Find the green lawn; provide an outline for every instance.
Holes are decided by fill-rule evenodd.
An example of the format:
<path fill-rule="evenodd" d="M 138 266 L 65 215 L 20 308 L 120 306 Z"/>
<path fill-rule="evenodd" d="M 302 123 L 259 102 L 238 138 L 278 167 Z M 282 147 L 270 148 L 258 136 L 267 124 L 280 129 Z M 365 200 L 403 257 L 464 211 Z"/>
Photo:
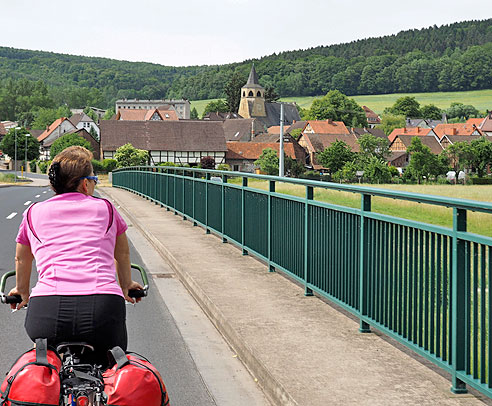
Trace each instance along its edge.
<path fill-rule="evenodd" d="M 460 102 L 464 104 L 471 104 L 480 111 L 492 110 L 492 90 L 487 90 L 456 92 L 418 93 L 396 94 L 353 96 L 358 104 L 367 106 L 377 113 L 382 114 L 384 108 L 391 106 L 399 97 L 406 96 L 414 96 L 422 105 L 429 104 L 435 104 L 438 108 L 447 109 L 454 102 Z M 296 102 L 301 108 L 309 108 L 312 102 L 315 97 L 287 97 L 280 100 L 290 102 Z M 206 104 L 212 100 L 200 100 L 191 102 L 191 106 L 197 108 L 200 118 Z"/>

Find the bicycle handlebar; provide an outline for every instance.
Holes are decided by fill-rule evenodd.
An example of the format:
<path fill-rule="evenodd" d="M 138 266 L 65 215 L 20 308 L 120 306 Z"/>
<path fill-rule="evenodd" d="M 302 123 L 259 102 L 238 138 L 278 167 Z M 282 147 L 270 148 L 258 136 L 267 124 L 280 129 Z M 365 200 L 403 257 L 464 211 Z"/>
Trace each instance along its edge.
<path fill-rule="evenodd" d="M 16 303 L 20 303 L 23 301 L 19 295 L 9 296 L 4 294 L 7 279 L 13 276 L 17 273 L 13 270 L 3 274 L 0 280 L 0 302 L 5 304 Z M 144 287 L 142 290 L 138 289 L 133 289 L 129 291 L 129 296 L 133 298 L 139 298 L 147 296 L 149 287 L 147 275 L 145 270 L 140 266 L 136 264 L 131 264 L 131 268 L 139 271 Z"/>

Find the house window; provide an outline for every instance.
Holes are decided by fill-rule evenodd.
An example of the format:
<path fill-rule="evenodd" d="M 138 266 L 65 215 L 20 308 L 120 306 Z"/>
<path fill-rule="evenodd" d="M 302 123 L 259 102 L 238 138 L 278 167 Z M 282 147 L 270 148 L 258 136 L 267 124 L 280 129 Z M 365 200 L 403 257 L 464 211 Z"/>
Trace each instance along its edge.
<path fill-rule="evenodd" d="M 249 97 L 253 97 L 254 95 L 252 91 L 249 91 L 248 96 Z"/>
<path fill-rule="evenodd" d="M 259 90 L 257 93 L 257 97 L 261 97 L 261 93 Z"/>

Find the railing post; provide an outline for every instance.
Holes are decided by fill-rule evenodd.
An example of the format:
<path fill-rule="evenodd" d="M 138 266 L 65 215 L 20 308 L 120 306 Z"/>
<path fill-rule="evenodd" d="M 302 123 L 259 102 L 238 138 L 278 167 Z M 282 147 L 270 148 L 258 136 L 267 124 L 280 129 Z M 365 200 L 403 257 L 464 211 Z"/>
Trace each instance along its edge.
<path fill-rule="evenodd" d="M 269 272 L 275 272 L 275 268 L 271 265 L 271 257 L 272 237 L 272 208 L 271 210 L 272 202 L 272 198 L 271 193 L 276 191 L 275 190 L 275 181 L 270 180 L 269 183 L 268 206 L 268 264 Z"/>
<path fill-rule="evenodd" d="M 176 168 L 174 171 L 173 194 L 173 204 L 174 214 L 177 215 L 176 200 L 176 186 L 178 175 L 178 171 Z"/>
<path fill-rule="evenodd" d="M 466 274 L 465 270 L 466 250 L 466 242 L 458 238 L 458 232 L 466 232 L 467 228 L 467 211 L 463 209 L 453 208 L 453 229 L 452 252 L 452 320 L 452 383 L 451 392 L 458 394 L 467 393 L 466 384 L 457 377 L 457 373 L 461 371 L 465 372 L 466 340 L 466 323 L 465 319 L 466 307 Z"/>
<path fill-rule="evenodd" d="M 366 211 L 371 211 L 371 195 L 362 194 L 361 200 L 360 236 L 360 253 L 359 276 L 359 311 L 361 316 L 366 316 L 368 313 L 368 279 L 367 277 L 369 264 L 368 259 L 369 238 L 367 230 L 368 218 L 364 216 Z M 361 319 L 359 330 L 362 333 L 371 333 L 370 325 Z"/>
<path fill-rule="evenodd" d="M 244 226 L 246 217 L 246 213 L 244 212 L 245 206 L 244 201 L 244 197 L 245 193 L 244 188 L 248 186 L 248 178 L 245 176 L 243 176 L 243 186 L 241 189 L 241 247 L 243 251 L 243 255 L 248 255 L 248 251 L 244 248 L 244 240 L 246 235 L 244 230 Z"/>
<path fill-rule="evenodd" d="M 221 194 L 222 204 L 221 217 L 222 237 L 222 241 L 223 243 L 227 243 L 227 239 L 225 236 L 225 220 L 226 222 L 225 215 L 225 189 L 224 184 L 227 183 L 227 175 L 222 174 Z"/>
<path fill-rule="evenodd" d="M 305 292 L 305 296 L 313 296 L 313 291 L 308 287 L 309 267 L 309 232 L 310 232 L 309 225 L 309 201 L 313 200 L 314 192 L 314 188 L 311 186 L 306 186 L 306 199 L 305 203 L 304 224 L 304 272 Z"/>
<path fill-rule="evenodd" d="M 183 220 L 186 220 L 187 218 L 185 212 L 185 193 L 186 175 L 186 170 L 183 169 L 182 174 L 182 211 L 183 215 L 182 216 Z"/>
<path fill-rule="evenodd" d="M 193 226 L 197 226 L 198 224 L 196 220 L 195 209 L 195 195 L 196 173 L 194 170 L 192 173 L 192 208 L 193 222 Z"/>
<path fill-rule="evenodd" d="M 205 191 L 205 222 L 206 234 L 210 234 L 210 231 L 208 227 L 208 190 L 209 182 L 211 177 L 210 173 L 207 172 L 206 174 Z"/>
<path fill-rule="evenodd" d="M 166 211 L 170 211 L 169 198 L 169 185 L 170 173 L 169 169 L 166 169 Z"/>

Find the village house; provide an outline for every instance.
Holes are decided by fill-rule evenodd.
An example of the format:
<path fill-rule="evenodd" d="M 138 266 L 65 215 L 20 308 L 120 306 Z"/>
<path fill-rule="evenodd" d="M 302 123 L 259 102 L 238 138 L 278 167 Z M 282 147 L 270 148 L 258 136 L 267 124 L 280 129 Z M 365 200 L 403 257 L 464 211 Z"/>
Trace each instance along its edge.
<path fill-rule="evenodd" d="M 226 141 L 237 141 L 244 142 L 251 141 L 257 135 L 263 132 L 264 128 L 263 124 L 254 118 L 239 118 L 237 119 L 228 119 L 222 122 L 223 129 Z"/>
<path fill-rule="evenodd" d="M 479 129 L 483 135 L 488 136 L 492 136 L 492 111 L 487 111 L 487 114 L 485 118 L 472 118 L 467 120 L 466 124 L 469 125 L 475 125 L 477 129 Z"/>
<path fill-rule="evenodd" d="M 382 130 L 378 128 L 372 128 L 354 127 L 350 127 L 350 132 L 358 138 L 366 134 L 369 134 L 375 137 L 379 138 L 383 138 L 387 140 L 388 138 Z"/>
<path fill-rule="evenodd" d="M 51 125 L 47 126 L 46 130 L 37 138 L 40 143 L 40 160 L 49 160 L 50 158 L 49 148 L 56 139 L 65 134 L 72 131 L 76 131 L 77 129 L 71 121 L 67 117 L 63 117 L 54 121 Z"/>
<path fill-rule="evenodd" d="M 444 135 L 440 142 L 444 150 L 445 149 L 449 147 L 449 146 L 458 142 L 465 142 L 469 143 L 482 137 L 481 135 Z"/>
<path fill-rule="evenodd" d="M 349 135 L 350 132 L 342 121 L 334 121 L 330 119 L 325 120 L 311 120 L 307 121 L 303 129 L 303 133 L 323 134 L 340 135 Z"/>
<path fill-rule="evenodd" d="M 96 139 L 99 139 L 100 131 L 98 126 L 93 119 L 83 112 L 81 113 L 73 114 L 69 119 L 74 126 L 78 129 L 85 129 L 89 133 L 91 133 L 91 129 L 92 127 L 92 132 L 96 135 Z"/>
<path fill-rule="evenodd" d="M 250 173 L 254 172 L 257 167 L 254 163 L 261 155 L 264 149 L 270 148 L 276 151 L 278 156 L 280 149 L 280 142 L 227 142 L 226 163 L 230 165 L 233 171 L 246 172 Z M 305 152 L 297 143 L 289 142 L 284 144 L 284 154 L 301 163 L 305 164 Z"/>
<path fill-rule="evenodd" d="M 350 147 L 353 152 L 359 152 L 360 150 L 356 136 L 352 134 L 322 134 L 305 132 L 300 135 L 298 142 L 299 144 L 306 152 L 307 157 L 306 162 L 307 166 L 315 170 L 320 170 L 327 169 L 320 165 L 317 161 L 316 155 L 332 145 L 335 141 L 342 141 Z"/>
<path fill-rule="evenodd" d="M 373 128 L 376 126 L 381 124 L 381 118 L 373 111 L 368 107 L 366 106 L 362 106 L 363 111 L 364 110 L 369 128 Z"/>
<path fill-rule="evenodd" d="M 115 108 L 115 112 L 117 113 L 121 110 L 136 110 L 140 109 L 145 110 L 159 109 L 163 106 L 167 106 L 165 110 L 173 109 L 177 114 L 179 119 L 190 119 L 190 102 L 185 99 L 176 100 L 172 99 L 160 100 L 150 100 L 128 99 L 121 99 L 116 101 Z"/>
<path fill-rule="evenodd" d="M 234 119 L 238 119 L 242 118 L 239 114 L 231 112 L 210 112 L 206 114 L 205 114 L 202 119 L 208 121 L 222 121 Z"/>
<path fill-rule="evenodd" d="M 74 134 L 81 137 L 90 143 L 91 148 L 90 148 L 93 153 L 94 159 L 99 160 L 100 158 L 100 145 L 97 139 L 84 128 L 78 129 L 70 130 L 62 135 Z M 54 158 L 50 154 L 50 149 L 53 143 L 57 139 L 49 138 L 43 142 L 41 148 L 41 152 L 42 156 L 44 156 L 46 160 Z"/>
<path fill-rule="evenodd" d="M 444 136 L 450 135 L 448 136 L 481 136 L 482 132 L 474 124 L 460 123 L 455 123 L 453 124 L 440 124 L 435 127 L 434 131 L 440 141 Z"/>
<path fill-rule="evenodd" d="M 169 106 L 163 106 L 158 109 L 138 109 L 134 110 L 130 109 L 122 109 L 118 111 L 112 119 L 116 120 L 129 121 L 178 121 L 179 119 L 177 113 Z"/>
<path fill-rule="evenodd" d="M 7 134 L 8 131 L 7 130 L 1 122 L 0 124 L 0 141 L 1 141 L 3 137 Z"/>
<path fill-rule="evenodd" d="M 411 136 L 416 136 L 423 137 L 428 136 L 437 137 L 437 136 L 433 129 L 428 128 L 414 127 L 405 127 L 403 128 L 396 128 L 392 131 L 388 137 L 390 144 L 400 135 Z"/>
<path fill-rule="evenodd" d="M 192 120 L 174 121 L 134 121 L 108 120 L 101 122 L 101 157 L 106 158 L 114 158 L 117 149 L 125 144 L 130 143 L 136 148 L 148 151 L 150 164 L 155 165 L 165 162 L 171 162 L 177 164 L 188 164 L 192 166 L 199 164 L 202 157 L 209 156 L 215 159 L 216 164 L 224 163 L 227 149 L 222 123 L 214 121 L 196 121 Z"/>
<path fill-rule="evenodd" d="M 424 119 L 417 119 L 407 118 L 406 121 L 405 126 L 409 128 L 417 127 L 424 128 L 429 128 L 434 129 L 437 125 L 442 124 L 447 124 L 447 117 L 445 113 L 442 114 L 442 119 L 440 120 Z"/>
<path fill-rule="evenodd" d="M 387 160 L 390 165 L 394 166 L 400 170 L 406 166 L 407 166 L 410 160 L 410 154 L 406 151 L 411 144 L 412 140 L 416 135 L 401 134 L 396 136 L 390 144 L 389 148 L 391 152 L 390 156 Z M 428 146 L 433 154 L 438 155 L 443 151 L 443 146 L 441 145 L 437 136 L 418 136 L 422 143 L 424 145 Z"/>
<path fill-rule="evenodd" d="M 270 126 L 275 126 L 280 124 L 280 115 L 281 103 L 269 102 L 265 102 L 265 89 L 259 83 L 258 76 L 253 64 L 247 82 L 241 89 L 241 99 L 238 114 L 244 118 L 255 118 L 263 124 L 265 132 Z M 300 117 L 295 103 L 282 103 L 284 106 L 284 125 L 290 125 L 295 121 L 299 121 Z"/>

